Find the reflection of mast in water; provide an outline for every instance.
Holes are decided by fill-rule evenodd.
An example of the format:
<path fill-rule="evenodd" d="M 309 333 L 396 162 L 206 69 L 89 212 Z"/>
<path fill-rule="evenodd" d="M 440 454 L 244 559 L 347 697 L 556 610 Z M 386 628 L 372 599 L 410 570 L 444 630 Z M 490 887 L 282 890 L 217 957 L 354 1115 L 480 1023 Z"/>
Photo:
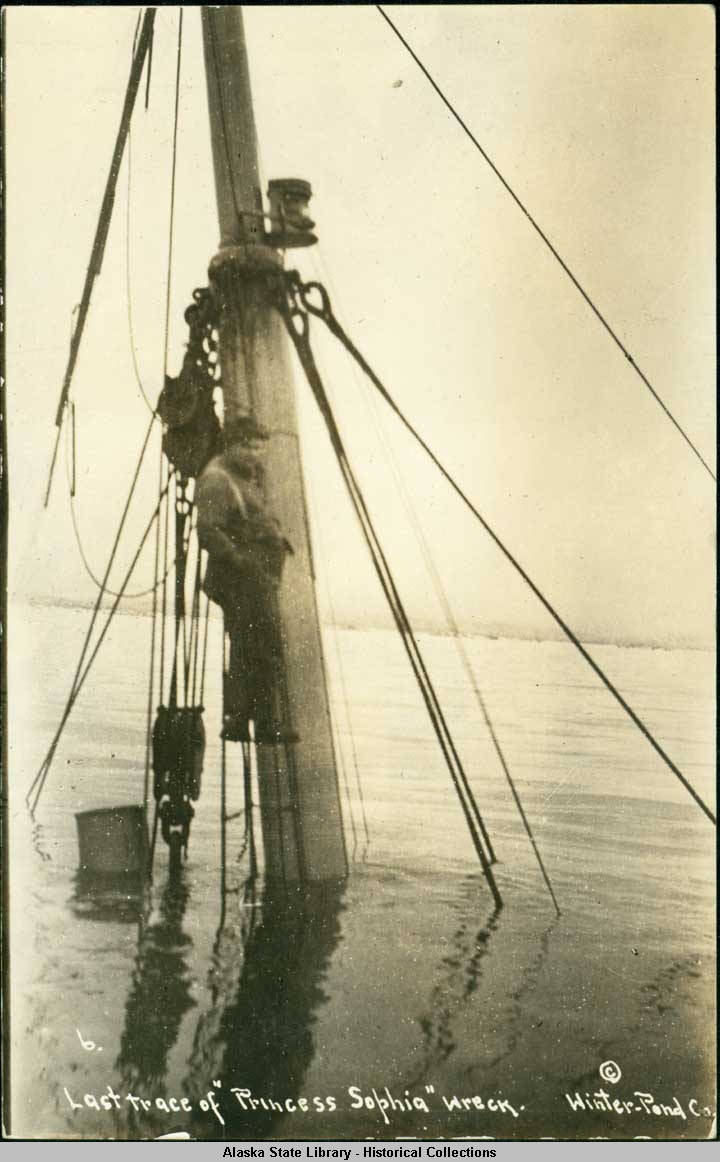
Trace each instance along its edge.
<path fill-rule="evenodd" d="M 188 889 L 181 869 L 178 875 L 171 876 L 163 892 L 157 920 L 145 928 L 140 937 L 131 988 L 126 1005 L 125 1023 L 116 1065 L 124 1086 L 133 1091 L 160 1096 L 163 1092 L 169 1054 L 177 1039 L 183 1016 L 195 1003 L 190 994 L 189 976 L 185 958 L 192 940 L 181 928 L 188 897 Z"/>
<path fill-rule="evenodd" d="M 213 1008 L 199 1023 L 194 1043 L 190 1075 L 185 1088 L 195 1110 L 210 1078 L 222 1078 L 222 1087 L 216 1095 L 225 1122 L 224 1135 L 257 1141 L 267 1136 L 284 1111 L 273 1108 L 244 1111 L 230 1091 L 234 1086 L 278 1103 L 297 1096 L 315 1052 L 313 1029 L 316 1011 L 328 997 L 322 988 L 330 958 L 339 941 L 341 901 L 344 885 L 333 882 L 265 893 L 262 902 L 261 920 L 234 927 L 227 921 L 218 933 L 214 959 Z M 220 1128 L 204 1120 L 194 1128 L 199 1138 Z M 246 897 L 243 902 L 251 917 L 255 914 Z M 238 953 L 243 957 L 238 979 Z"/>
<path fill-rule="evenodd" d="M 186 1088 L 196 1096 L 201 1092 L 206 1080 L 220 1076 L 224 1046 L 221 1030 L 224 1004 L 234 991 L 245 954 L 245 949 L 260 918 L 257 897 L 257 883 L 255 877 L 249 875 L 239 887 L 227 888 L 227 876 L 222 874 L 222 898 L 220 922 L 216 932 L 208 978 L 208 989 L 212 1005 L 201 1014 L 196 1028 L 190 1060 L 190 1074 Z M 228 909 L 228 901 L 239 895 L 239 903 L 235 909 Z"/>

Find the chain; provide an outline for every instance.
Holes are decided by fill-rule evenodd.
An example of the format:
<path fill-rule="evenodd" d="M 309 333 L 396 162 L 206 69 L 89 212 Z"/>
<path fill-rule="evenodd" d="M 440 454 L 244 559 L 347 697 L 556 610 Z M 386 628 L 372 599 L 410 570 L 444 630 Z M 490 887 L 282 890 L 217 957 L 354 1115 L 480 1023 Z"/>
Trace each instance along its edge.
<path fill-rule="evenodd" d="M 195 478 L 219 447 L 220 425 L 215 410 L 214 398 L 216 389 L 221 386 L 221 369 L 219 355 L 218 310 L 215 298 L 208 287 L 196 289 L 184 316 L 189 328 L 188 342 L 180 374 L 176 377 L 167 376 L 158 404 L 158 411 L 163 423 L 163 450 L 181 478 Z"/>
<path fill-rule="evenodd" d="M 219 314 L 214 296 L 209 288 L 205 287 L 193 290 L 193 303 L 187 307 L 184 316 L 189 328 L 189 340 L 182 371 L 192 368 L 205 383 L 213 389 L 221 383 L 221 374 L 219 356 L 219 338 L 218 334 Z"/>

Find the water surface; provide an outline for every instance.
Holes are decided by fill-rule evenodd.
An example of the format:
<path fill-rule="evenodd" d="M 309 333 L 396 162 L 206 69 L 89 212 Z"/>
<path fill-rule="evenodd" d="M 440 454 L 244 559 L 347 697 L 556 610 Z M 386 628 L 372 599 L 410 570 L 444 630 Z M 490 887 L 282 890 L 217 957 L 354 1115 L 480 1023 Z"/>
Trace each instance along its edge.
<path fill-rule="evenodd" d="M 387 631 L 326 631 L 326 646 L 340 746 L 342 795 L 351 872 L 346 884 L 270 899 L 261 881 L 250 882 L 242 815 L 227 825 L 227 864 L 221 868 L 218 674 L 208 673 L 206 775 L 181 876 L 170 877 L 161 845 L 150 895 L 78 882 L 75 811 L 142 801 L 149 620 L 119 616 L 66 729 L 33 826 L 21 802 L 60 715 L 88 616 L 86 611 L 20 607 L 12 621 L 10 779 L 13 1134 L 20 1136 L 147 1137 L 183 1129 L 195 1137 L 227 1140 L 428 1137 L 706 1137 L 714 1110 L 714 829 L 572 650 L 562 643 L 475 639 L 465 642 L 507 759 L 536 832 L 563 914 L 556 918 L 452 641 L 424 635 L 420 640 L 500 860 L 495 873 L 506 906 L 495 910 L 399 642 Z M 712 658 L 701 652 L 593 646 L 593 653 L 704 797 L 712 796 Z M 230 754 L 228 811 L 242 808 L 240 757 Z M 578 1107 L 600 1091 L 631 1105 L 621 1111 Z M 605 1083 L 597 1071 L 608 1060 L 620 1066 L 620 1080 Z M 89 1109 L 84 1094 L 106 1097 L 111 1109 Z"/>

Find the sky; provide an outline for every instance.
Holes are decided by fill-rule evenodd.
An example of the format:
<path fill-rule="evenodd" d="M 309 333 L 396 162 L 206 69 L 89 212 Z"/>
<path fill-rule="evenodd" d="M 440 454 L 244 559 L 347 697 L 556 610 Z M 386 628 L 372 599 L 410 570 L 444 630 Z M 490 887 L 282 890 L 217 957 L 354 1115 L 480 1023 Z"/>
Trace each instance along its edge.
<path fill-rule="evenodd" d="M 297 258 L 303 272 L 328 283 L 340 319 L 420 431 L 569 624 L 585 639 L 706 647 L 713 639 L 714 485 L 373 6 L 247 8 L 246 26 L 264 178 L 296 176 L 311 180 L 319 246 Z M 387 10 L 715 470 L 714 12 L 706 5 L 401 6 Z M 138 8 L 28 6 L 6 10 L 7 326 L 11 596 L 88 602 L 95 595 L 73 541 L 64 464 L 59 465 L 48 509 L 42 504 L 74 306 L 79 300 L 123 98 Z M 90 563 L 101 573 L 149 417 L 132 369 L 131 332 L 144 388 L 154 400 L 162 384 L 172 112 L 179 9 L 158 10 L 149 109 L 139 100 L 119 186 L 103 269 L 96 286 L 75 379 L 78 525 Z M 413 620 L 440 629 L 443 618 L 396 482 L 401 476 L 460 623 L 467 630 L 551 637 L 553 625 L 476 523 L 330 342 L 317 334 L 318 354 L 353 461 Z M 179 370 L 186 331 L 181 314 L 219 245 L 198 9 L 185 9 L 168 370 Z M 313 403 L 297 374 L 298 404 L 323 615 L 362 626 L 387 616 Z M 115 581 L 129 560 L 158 488 L 156 442 L 140 482 Z M 135 588 L 151 583 L 151 552 L 140 560 Z"/>

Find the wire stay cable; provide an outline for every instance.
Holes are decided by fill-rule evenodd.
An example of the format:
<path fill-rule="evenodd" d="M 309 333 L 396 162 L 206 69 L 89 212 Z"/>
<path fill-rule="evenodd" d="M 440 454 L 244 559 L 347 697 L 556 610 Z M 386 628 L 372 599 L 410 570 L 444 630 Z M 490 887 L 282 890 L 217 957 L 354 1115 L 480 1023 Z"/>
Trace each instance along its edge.
<path fill-rule="evenodd" d="M 135 490 L 155 419 L 153 415 L 148 426 L 131 482 L 128 495 L 126 500 L 111 550 L 110 555 L 95 603 L 76 668 L 71 687 L 71 696 L 79 679 L 84 661 L 88 651 L 95 623 L 100 611 L 107 581 L 114 561 Z M 39 771 L 26 796 L 27 804 L 40 773 Z"/>
<path fill-rule="evenodd" d="M 712 823 L 716 823 L 715 815 L 692 785 L 585 647 L 574 632 L 535 583 L 514 555 L 402 411 L 386 387 L 355 346 L 333 313 L 326 290 L 318 283 L 308 283 L 298 287 L 303 306 L 312 314 L 322 319 L 366 374 L 389 406 L 455 492 L 478 521 L 505 557 L 525 582 L 567 638 L 571 642 L 632 721 Z M 316 291 L 321 295 L 321 307 L 317 306 L 309 296 Z"/>
<path fill-rule="evenodd" d="M 338 635 L 338 629 L 331 587 L 325 557 L 325 549 L 320 520 L 316 518 L 314 528 L 318 550 L 318 556 L 321 566 L 317 576 L 322 579 L 329 611 L 331 624 L 330 631 L 334 646 L 340 690 L 345 719 L 350 739 L 354 770 L 365 835 L 364 855 L 367 850 L 370 840 L 364 797 L 360 776 L 358 759 L 342 656 Z M 353 841 L 351 860 L 354 862 L 358 847 L 358 839 L 346 760 L 339 726 L 331 713 L 331 724 L 334 728 L 336 741 L 336 750 L 339 758 Z M 317 513 L 318 504 L 312 476 L 308 472 L 307 480 L 310 499 L 313 510 Z"/>
<path fill-rule="evenodd" d="M 132 133 L 128 132 L 127 174 L 126 214 L 125 231 L 125 268 L 126 300 L 129 344 L 133 369 L 137 385 L 142 398 L 152 414 L 156 412 L 150 400 L 144 385 L 140 371 L 134 329 L 132 302 L 131 257 L 132 155 Z"/>
<path fill-rule="evenodd" d="M 146 746 L 143 791 L 143 808 L 147 824 L 150 788 L 150 774 L 152 766 L 153 748 L 153 719 L 156 637 L 158 603 L 161 527 L 161 512 L 159 512 L 155 528 L 154 567 L 154 577 L 151 625 L 151 634 L 146 733 Z M 165 459 L 161 445 L 159 461 L 159 495 L 163 495 L 163 479 L 165 471 Z M 164 504 L 167 505 L 167 488 L 165 492 Z"/>
<path fill-rule="evenodd" d="M 73 332 L 69 356 L 55 418 L 57 432 L 44 502 L 47 508 L 57 454 L 61 427 L 90 304 L 95 279 L 100 272 L 113 209 L 116 189 L 122 158 L 145 60 L 152 38 L 156 9 L 148 8 L 145 13 L 136 49 L 133 58 L 120 121 L 88 266 L 76 325 Z"/>
<path fill-rule="evenodd" d="M 412 526 L 428 572 L 443 612 L 448 630 L 454 641 L 462 665 L 476 700 L 526 833 L 531 845 L 543 879 L 551 897 L 557 916 L 561 914 L 554 890 L 540 853 L 533 831 L 492 722 L 447 593 L 410 494 L 407 488 L 391 443 L 384 431 L 381 419 L 376 410 L 375 395 L 368 398 L 362 387 L 357 366 L 353 360 L 351 367 L 357 387 L 375 430 L 379 443 L 384 449 L 393 474 L 401 501 Z"/>
<path fill-rule="evenodd" d="M 92 651 L 83 668 L 85 648 L 63 714 L 45 758 L 35 777 L 26 797 L 28 805 L 35 791 L 34 798 L 30 807 L 30 815 L 34 815 L 64 728 L 105 638 L 120 602 L 123 590 L 127 585 L 155 521 L 158 517 L 162 500 L 162 496 L 148 522 L 137 549 L 127 570 L 121 589 L 112 606 Z"/>
<path fill-rule="evenodd" d="M 377 10 L 392 30 L 463 131 L 478 151 L 559 264 L 611 338 L 701 464 L 715 482 L 717 477 L 690 437 L 670 410 L 604 315 L 596 305 L 533 216 L 498 168 L 417 54 L 381 5 L 376 5 Z"/>
<path fill-rule="evenodd" d="M 351 467 L 309 344 L 309 316 L 296 310 L 292 312 L 286 300 L 280 297 L 277 304 L 327 428 L 334 451 L 374 567 L 402 640 L 450 774 L 471 838 L 496 905 L 501 908 L 502 900 L 491 867 L 494 856 L 489 839 L 430 677 L 414 635 L 388 563 Z M 295 317 L 302 324 L 301 332 L 294 324 Z M 490 855 L 486 853 L 483 840 L 487 843 Z"/>
<path fill-rule="evenodd" d="M 112 597 L 120 596 L 122 600 L 136 600 L 154 594 L 162 583 L 164 578 L 156 579 L 152 585 L 141 590 L 120 594 L 107 585 L 103 586 L 89 562 L 81 537 L 73 498 L 71 496 L 70 505 L 71 520 L 78 550 L 85 572 L 96 588 L 106 595 Z M 174 567 L 175 563 L 173 560 L 168 567 L 168 576 Z"/>
<path fill-rule="evenodd" d="M 76 491 L 75 484 L 76 453 L 74 444 L 75 428 L 75 405 L 71 402 L 72 434 L 72 468 L 66 464 L 66 474 L 68 478 L 70 515 L 74 536 L 82 564 L 89 578 L 102 595 L 117 597 L 119 592 L 102 583 L 90 564 L 89 559 L 82 540 L 75 504 Z M 133 600 L 154 594 L 163 580 L 156 577 L 152 585 L 139 591 L 126 592 L 121 595 L 123 600 Z M 175 561 L 170 564 L 168 571 L 172 571 Z M 65 452 L 69 455 L 71 449 L 67 448 Z"/>
<path fill-rule="evenodd" d="M 167 373 L 169 342 L 169 326 L 171 299 L 171 281 L 174 234 L 178 129 L 179 117 L 180 83 L 182 56 L 183 8 L 179 9 L 174 106 L 170 192 L 169 228 L 165 314 L 165 334 L 163 376 L 163 386 Z"/>

